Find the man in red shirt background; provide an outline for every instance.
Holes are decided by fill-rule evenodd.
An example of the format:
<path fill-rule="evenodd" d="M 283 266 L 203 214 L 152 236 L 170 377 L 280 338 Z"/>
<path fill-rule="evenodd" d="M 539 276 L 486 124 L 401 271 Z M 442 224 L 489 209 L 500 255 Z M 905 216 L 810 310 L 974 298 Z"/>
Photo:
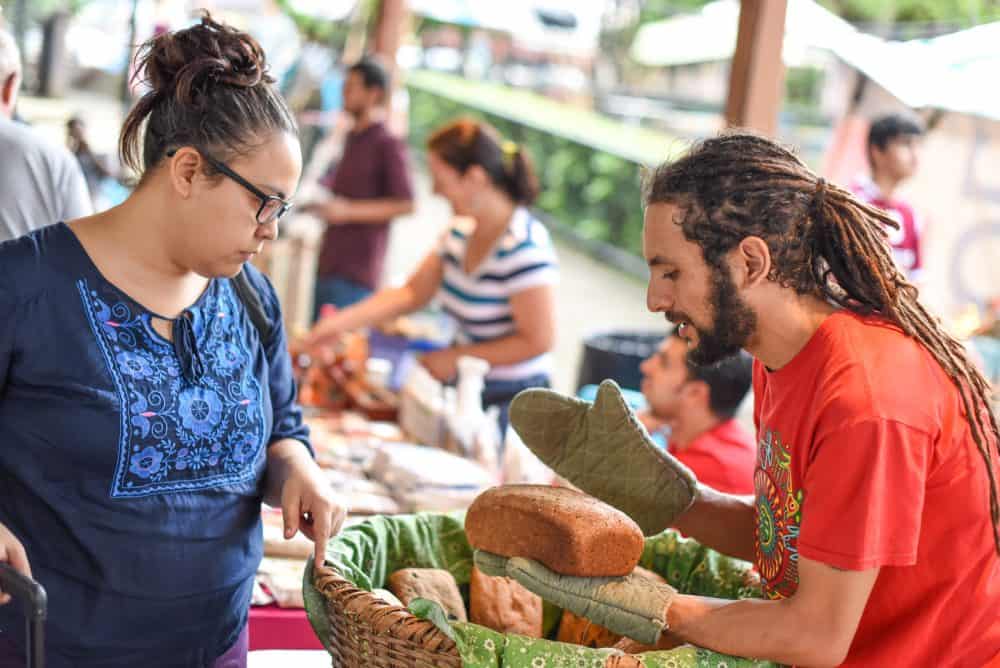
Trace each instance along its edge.
<path fill-rule="evenodd" d="M 756 449 L 753 436 L 734 418 L 751 385 L 752 359 L 744 351 L 715 365 L 697 366 L 690 363 L 687 357 L 687 344 L 678 336 L 676 328 L 664 339 L 657 351 L 641 364 L 642 381 L 641 389 L 649 407 L 636 415 L 657 442 L 663 441 L 668 451 L 689 468 L 701 482 L 719 491 L 734 494 L 750 494 L 754 493 L 753 476 L 756 459 Z"/>
<path fill-rule="evenodd" d="M 914 176 L 919 166 L 920 151 L 924 130 L 918 120 L 901 114 L 890 114 L 875 119 L 870 126 L 867 141 L 867 154 L 872 176 L 859 177 L 852 183 L 851 190 L 859 199 L 884 211 L 900 226 L 896 229 L 886 227 L 894 258 L 909 280 L 918 280 L 922 267 L 921 239 L 924 226 L 913 207 L 898 194 L 899 187 L 907 180 Z"/>

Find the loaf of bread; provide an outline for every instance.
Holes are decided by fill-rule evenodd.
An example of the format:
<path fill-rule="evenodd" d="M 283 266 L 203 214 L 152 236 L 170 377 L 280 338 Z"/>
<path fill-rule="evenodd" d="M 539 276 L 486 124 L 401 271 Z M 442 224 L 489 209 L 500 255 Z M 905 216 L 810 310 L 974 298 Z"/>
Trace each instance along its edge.
<path fill-rule="evenodd" d="M 539 596 L 527 590 L 514 580 L 509 578 L 487 576 L 477 569 L 473 567 L 470 583 L 470 621 L 502 633 L 513 633 L 534 638 L 541 638 L 543 629 L 543 603 Z"/>
<path fill-rule="evenodd" d="M 603 648 L 612 647 L 623 637 L 604 627 L 594 623 L 565 609 L 561 618 L 557 639 L 561 642 L 593 648 Z"/>
<path fill-rule="evenodd" d="M 427 569 L 410 568 L 397 571 L 388 577 L 388 588 L 406 607 L 416 598 L 424 598 L 438 603 L 450 619 L 463 622 L 467 621 L 467 615 L 461 595 L 454 577 L 447 571 L 439 569 Z"/>
<path fill-rule="evenodd" d="M 536 485 L 508 485 L 489 489 L 478 497 L 468 510 L 465 523 L 466 534 L 471 547 L 504 556 L 529 558 L 539 562 L 554 572 L 566 575 L 589 577 L 625 576 L 633 571 L 641 556 L 644 545 L 643 535 L 638 525 L 622 512 L 592 497 L 571 489 Z"/>

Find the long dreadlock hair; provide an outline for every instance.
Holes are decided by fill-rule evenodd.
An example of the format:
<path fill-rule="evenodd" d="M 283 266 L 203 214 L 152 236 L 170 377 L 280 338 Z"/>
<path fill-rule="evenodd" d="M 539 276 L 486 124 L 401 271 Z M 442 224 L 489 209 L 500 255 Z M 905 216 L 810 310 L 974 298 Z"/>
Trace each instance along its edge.
<path fill-rule="evenodd" d="M 1000 431 L 990 405 L 990 384 L 969 360 L 961 343 L 949 335 L 917 299 L 917 289 L 905 279 L 893 260 L 887 240 L 886 226 L 898 227 L 897 223 L 877 208 L 862 203 L 849 192 L 816 176 L 793 152 L 770 140 L 744 131 L 731 131 L 695 145 L 683 158 L 661 165 L 648 175 L 644 185 L 645 204 L 672 203 L 679 209 L 677 220 L 686 238 L 700 245 L 707 265 L 723 271 L 723 257 L 747 236 L 758 236 L 767 243 L 772 257 L 769 279 L 800 294 L 814 296 L 863 315 L 875 314 L 891 322 L 927 349 L 957 387 L 974 441 L 985 464 L 990 488 L 990 510 L 996 551 L 1000 555 L 1000 504 L 993 457 L 1000 457 Z"/>

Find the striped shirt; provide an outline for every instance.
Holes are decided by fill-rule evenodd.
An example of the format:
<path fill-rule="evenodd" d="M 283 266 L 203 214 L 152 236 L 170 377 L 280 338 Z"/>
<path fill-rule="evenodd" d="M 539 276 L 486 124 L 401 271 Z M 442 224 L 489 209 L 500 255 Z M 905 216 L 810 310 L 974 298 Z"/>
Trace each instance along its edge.
<path fill-rule="evenodd" d="M 506 231 L 497 241 L 494 249 L 471 274 L 465 272 L 464 265 L 468 242 L 475 226 L 475 220 L 458 216 L 440 242 L 439 253 L 443 260 L 443 280 L 437 297 L 443 308 L 457 323 L 456 344 L 463 345 L 499 339 L 513 334 L 516 330 L 509 298 L 520 292 L 543 285 L 555 285 L 558 280 L 557 260 L 547 229 L 526 208 L 517 208 Z M 493 367 L 487 376 L 489 380 L 522 380 L 540 374 L 552 374 L 552 357 L 549 352 L 514 364 Z"/>

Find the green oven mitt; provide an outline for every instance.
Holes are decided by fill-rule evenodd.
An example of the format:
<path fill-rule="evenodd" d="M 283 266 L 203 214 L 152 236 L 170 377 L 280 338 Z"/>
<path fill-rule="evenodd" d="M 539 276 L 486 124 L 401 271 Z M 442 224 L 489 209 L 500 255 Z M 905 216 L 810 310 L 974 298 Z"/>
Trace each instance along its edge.
<path fill-rule="evenodd" d="M 677 591 L 673 588 L 633 574 L 623 577 L 596 577 L 592 578 L 558 575 L 534 560 L 517 557 L 508 558 L 477 549 L 474 553 L 475 565 L 486 575 L 512 578 L 524 587 L 548 601 L 615 632 L 647 645 L 655 645 L 667 626 L 667 611 Z"/>
<path fill-rule="evenodd" d="M 691 506 L 696 496 L 697 480 L 691 471 L 676 459 L 655 445 L 622 396 L 615 381 L 605 380 L 600 386 L 593 404 L 546 389 L 530 389 L 519 392 L 510 405 L 510 423 L 529 449 L 558 474 L 583 491 L 623 511 L 633 519 L 647 536 L 657 534 L 672 524 L 677 517 Z"/>

